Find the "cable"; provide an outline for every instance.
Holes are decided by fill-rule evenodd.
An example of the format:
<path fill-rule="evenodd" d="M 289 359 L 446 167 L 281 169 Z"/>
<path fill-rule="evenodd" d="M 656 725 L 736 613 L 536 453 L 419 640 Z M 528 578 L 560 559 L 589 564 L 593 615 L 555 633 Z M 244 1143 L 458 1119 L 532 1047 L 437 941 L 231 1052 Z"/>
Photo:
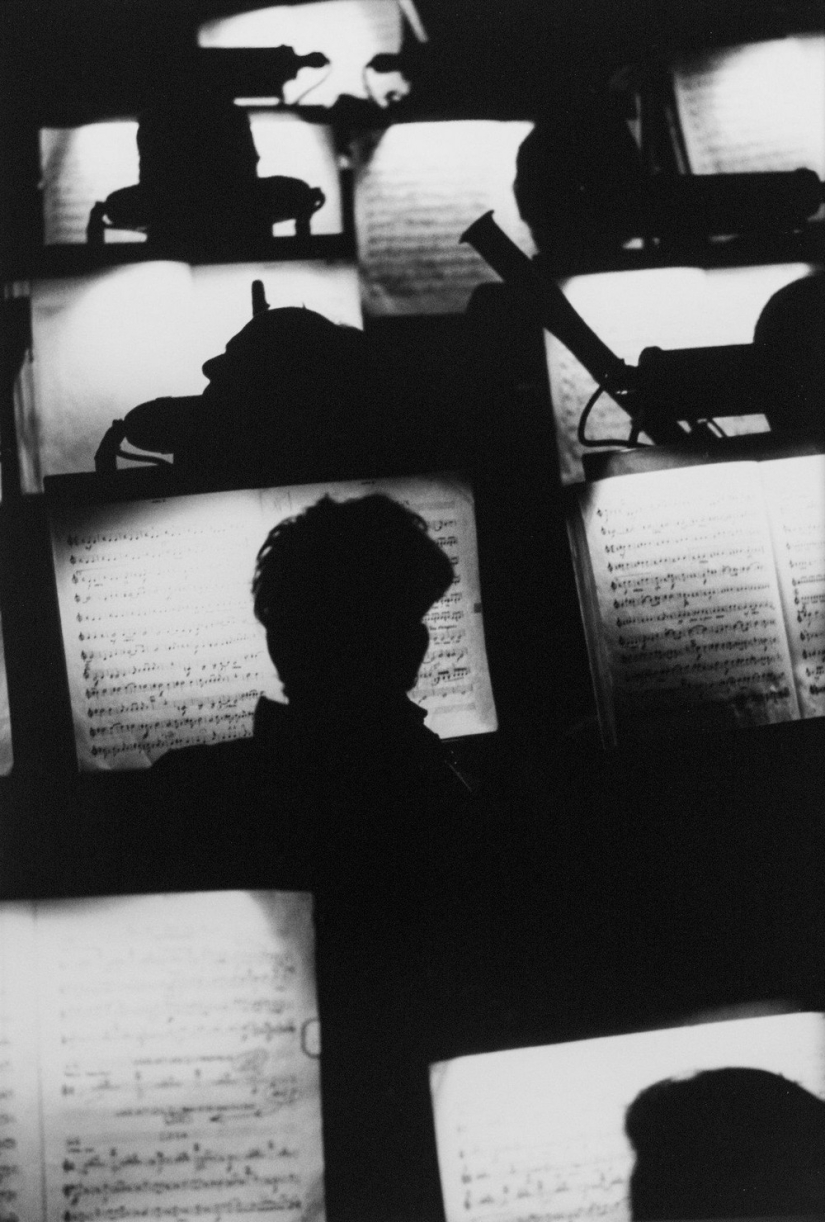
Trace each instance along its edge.
<path fill-rule="evenodd" d="M 327 80 L 334 69 L 334 64 L 330 60 L 328 70 L 320 79 L 314 82 L 291 102 L 289 106 L 297 106 L 315 89 L 319 87 Z"/>
<path fill-rule="evenodd" d="M 594 405 L 607 388 L 606 382 L 597 387 L 585 406 L 579 419 L 577 430 L 577 437 L 579 442 L 583 447 L 618 446 L 626 447 L 630 446 L 640 448 L 644 443 L 640 443 L 637 439 L 639 430 L 635 424 L 628 438 L 621 439 L 611 438 L 590 439 L 586 437 L 585 432 L 586 423 Z"/>

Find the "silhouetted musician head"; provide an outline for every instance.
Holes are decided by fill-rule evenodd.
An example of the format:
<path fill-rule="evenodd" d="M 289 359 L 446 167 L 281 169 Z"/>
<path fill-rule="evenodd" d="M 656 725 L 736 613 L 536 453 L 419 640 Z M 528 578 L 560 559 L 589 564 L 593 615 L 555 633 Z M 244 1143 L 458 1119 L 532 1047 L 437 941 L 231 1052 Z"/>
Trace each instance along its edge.
<path fill-rule="evenodd" d="M 825 273 L 820 272 L 788 284 L 772 296 L 763 309 L 756 324 L 753 349 L 758 366 L 767 417 L 773 431 L 825 434 Z"/>
<path fill-rule="evenodd" d="M 639 151 L 623 119 L 606 100 L 603 108 L 581 103 L 538 122 L 518 150 L 514 191 L 520 214 L 530 229 L 539 252 L 554 263 L 562 259 L 570 262 L 613 254 L 628 240 L 641 232 L 643 175 Z"/>
<path fill-rule="evenodd" d="M 299 516 L 277 524 L 259 552 L 253 586 L 255 614 L 266 630 L 269 651 L 292 707 L 365 705 L 378 709 L 394 703 L 413 687 L 430 639 L 423 617 L 449 587 L 454 577 L 450 561 L 428 534 L 424 520 L 384 495 L 373 495 L 339 504 L 326 497 Z"/>
<path fill-rule="evenodd" d="M 355 328 L 337 325 L 308 309 L 288 307 L 261 312 L 227 343 L 225 351 L 203 363 L 203 372 L 210 382 L 202 393 L 197 432 L 189 449 L 176 456 L 176 466 L 200 476 L 220 478 L 309 480 L 340 473 L 365 462 L 364 450 L 369 451 L 369 419 L 374 397 L 371 363 L 365 336 Z"/>
<path fill-rule="evenodd" d="M 753 1068 L 728 1068 L 698 1073 L 690 1079 L 661 1081 L 641 1092 L 628 1109 L 625 1128 L 637 1158 L 630 1180 L 630 1200 L 633 1222 L 657 1219 L 723 1218 L 821 1214 L 825 1208 L 825 1103 L 795 1083 L 779 1075 Z"/>
<path fill-rule="evenodd" d="M 261 291 L 262 307 L 248 324 L 227 343 L 225 351 L 206 361 L 202 369 L 209 383 L 200 396 L 160 398 L 136 406 L 108 430 L 96 454 L 97 471 L 113 474 L 118 456 L 157 462 L 155 455 L 172 453 L 175 476 L 182 482 L 200 487 L 261 486 L 360 476 L 393 470 L 394 442 L 385 421 L 384 378 L 373 359 L 364 334 L 353 327 L 336 325 L 315 311 L 292 307 L 268 310 Z M 120 450 L 123 440 L 153 455 Z"/>

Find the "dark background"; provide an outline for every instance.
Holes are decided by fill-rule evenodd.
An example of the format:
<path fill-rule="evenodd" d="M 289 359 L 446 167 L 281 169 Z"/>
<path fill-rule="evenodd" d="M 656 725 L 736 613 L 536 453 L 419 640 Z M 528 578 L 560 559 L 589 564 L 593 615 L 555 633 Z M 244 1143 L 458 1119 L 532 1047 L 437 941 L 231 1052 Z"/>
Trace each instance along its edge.
<path fill-rule="evenodd" d="M 457 895 L 483 881 L 477 941 L 444 926 L 444 992 L 451 1004 L 421 1035 L 421 1062 L 465 1052 L 578 1038 L 675 1022 L 711 1008 L 771 1003 L 825 1009 L 825 915 L 821 899 L 825 765 L 822 723 L 793 724 L 729 736 L 688 738 L 605 754 L 593 729 L 589 680 L 557 492 L 549 475 L 553 455 L 546 401 L 481 408 L 474 392 L 484 338 L 456 317 L 366 321 L 402 387 L 415 380 L 425 409 L 409 423 L 422 464 L 470 469 L 476 485 L 487 637 L 501 728 L 496 736 L 462 746 L 466 763 L 495 791 L 498 848 L 469 883 L 455 861 Z M 43 501 L 8 496 L 2 507 L 2 611 L 14 722 L 15 774 L 0 780 L 0 900 L 157 889 L 145 837 L 158 820 L 142 776 L 76 776 Z M 819 28 L 821 4 L 604 0 L 507 1 L 416 0 L 431 42 L 405 118 L 536 118 L 548 108 L 563 109 L 626 63 L 666 62 L 678 52 Z M 37 245 L 37 127 L 80 124 L 141 109 L 146 80 L 190 44 L 198 21 L 251 7 L 191 0 L 1 0 L 0 255 L 8 281 L 49 269 Z M 347 1069 L 329 1059 L 324 1075 L 330 1217 L 381 1216 L 379 1203 L 358 1202 L 345 1170 L 346 1131 L 353 1123 L 346 1097 Z M 385 1216 L 412 1217 L 414 1199 L 438 1214 L 426 1098 L 419 1081 L 392 1103 L 420 1149 Z M 499 336 L 501 361 L 542 383 L 540 336 Z M 358 1022 L 357 1006 L 336 974 L 320 981 L 324 1023 Z M 218 885 L 275 887 L 301 884 L 286 868 L 250 860 L 248 868 Z M 393 992 L 392 921 L 374 926 L 374 948 Z M 174 863 L 165 877 L 181 888 L 205 885 L 194 856 Z M 754 262 L 785 258 L 789 247 L 767 237 Z"/>

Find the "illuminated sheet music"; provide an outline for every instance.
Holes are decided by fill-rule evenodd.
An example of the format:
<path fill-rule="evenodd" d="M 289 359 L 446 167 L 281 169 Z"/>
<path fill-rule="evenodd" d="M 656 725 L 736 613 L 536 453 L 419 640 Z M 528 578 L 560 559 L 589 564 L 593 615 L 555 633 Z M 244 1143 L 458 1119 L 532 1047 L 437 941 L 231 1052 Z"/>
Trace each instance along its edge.
<path fill-rule="evenodd" d="M 471 247 L 458 241 L 464 230 L 484 212 L 494 208 L 497 221 L 527 253 L 535 252 L 529 231 L 519 217 L 512 190 L 518 147 L 532 128 L 531 123 L 475 120 L 400 124 L 362 140 L 357 146 L 355 212 L 365 311 L 375 315 L 456 313 L 464 310 L 474 287 L 498 277 Z"/>
<path fill-rule="evenodd" d="M 762 464 L 761 471 L 772 529 L 789 643 L 802 717 L 825 716 L 825 456 L 819 455 Z"/>
<path fill-rule="evenodd" d="M 138 184 L 139 160 L 137 145 L 137 120 L 121 119 L 90 124 L 75 128 L 41 128 L 40 141 L 45 235 L 45 244 L 84 244 L 91 209 L 96 202 L 103 202 L 114 190 Z M 106 233 L 106 243 L 146 241 L 145 235 L 134 231 L 112 229 Z"/>
<path fill-rule="evenodd" d="M 427 725 L 444 737 L 495 730 L 496 720 L 484 643 L 472 498 L 467 486 L 448 477 L 339 483 L 276 490 L 223 493 L 55 512 L 52 522 L 52 538 L 61 620 L 79 764 L 85 770 L 145 767 L 170 748 L 249 737 L 258 696 L 284 699 L 266 647 L 264 630 L 254 618 L 250 589 L 257 551 L 274 524 L 314 504 L 325 492 L 340 500 L 381 490 L 422 514 L 455 566 L 455 582 L 426 618 L 432 641 L 411 697 L 427 709 Z"/>
<path fill-rule="evenodd" d="M 606 1222 L 629 1222 L 628 1182 L 633 1163 L 632 1151 L 623 1131 L 625 1111 L 641 1090 L 663 1079 L 729 1066 L 758 1068 L 784 1075 L 820 1097 L 825 1096 L 825 1036 L 821 1015 L 797 1014 L 722 1022 L 458 1058 L 431 1067 L 431 1085 L 441 1181 L 447 1222 L 581 1222 L 596 1217 Z"/>
<path fill-rule="evenodd" d="M 769 298 L 784 285 L 809 273 L 811 269 L 803 263 L 704 271 L 690 268 L 650 269 L 575 277 L 562 284 L 566 297 L 596 333 L 620 358 L 635 366 L 644 347 L 684 348 L 751 343 L 757 318 Z M 583 481 L 582 450 L 576 435 L 578 420 L 595 387 L 594 381 L 560 340 L 544 332 L 562 482 L 566 484 Z M 630 430 L 629 416 L 604 394 L 588 419 L 588 437 L 626 438 Z M 767 429 L 763 416 L 720 418 L 720 428 L 728 435 Z M 708 403 L 708 416 L 712 417 L 714 405 Z"/>
<path fill-rule="evenodd" d="M 93 899 L 4 906 L 0 920 L 10 936 L 23 930 L 30 953 L 26 992 L 36 1046 L 34 1058 L 34 1135 L 43 1142 L 32 1180 L 45 1186 L 45 1207 L 19 1216 L 79 1222 L 98 1217 L 196 1216 L 214 1220 L 241 1213 L 303 1222 L 324 1217 L 319 1058 L 320 1042 L 315 991 L 312 897 L 305 893 L 222 892 Z"/>
<path fill-rule="evenodd" d="M 676 469 L 601 481 L 582 490 L 582 512 L 602 631 L 592 647 L 600 651 L 620 729 L 662 726 L 672 717 L 700 727 L 727 724 L 756 725 L 800 717 L 776 576 L 771 539 L 757 464 L 729 463 Z"/>
<path fill-rule="evenodd" d="M 800 167 L 809 168 L 825 178 L 825 35 L 806 35 L 717 50 L 675 65 L 674 80 L 677 106 L 692 171 L 698 174 L 793 170 Z"/>
<path fill-rule="evenodd" d="M 360 327 L 361 317 L 357 274 L 353 265 L 311 262 L 253 263 L 190 267 L 184 263 L 161 261 L 128 265 L 80 277 L 34 282 L 32 287 L 33 391 L 17 403 L 17 433 L 24 490 L 41 492 L 43 476 L 94 470 L 94 454 L 110 424 L 138 404 L 157 397 L 199 394 L 207 383 L 200 369 L 205 360 L 223 351 L 227 341 L 251 320 L 251 282 L 262 279 L 270 306 L 307 306 L 336 322 Z"/>
<path fill-rule="evenodd" d="M 316 3 L 277 5 L 207 22 L 198 31 L 198 45 L 208 48 L 291 46 L 299 56 L 321 51 L 331 63 L 321 68 L 302 68 L 295 79 L 285 82 L 283 92 L 284 103 L 291 105 L 304 101 L 309 105 L 331 107 L 341 94 L 364 98 L 370 96 L 365 68 L 375 54 L 399 52 L 402 40 L 402 16 L 396 0 L 320 0 Z"/>

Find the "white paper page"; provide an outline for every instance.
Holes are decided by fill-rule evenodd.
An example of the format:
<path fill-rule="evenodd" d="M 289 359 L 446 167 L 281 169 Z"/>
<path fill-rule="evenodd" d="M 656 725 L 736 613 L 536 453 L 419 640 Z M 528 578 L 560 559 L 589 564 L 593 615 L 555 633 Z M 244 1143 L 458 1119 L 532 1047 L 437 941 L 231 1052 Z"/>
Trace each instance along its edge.
<path fill-rule="evenodd" d="M 2 628 L 0 621 L 0 775 L 6 775 L 11 771 L 13 764 L 13 752 L 9 698 L 6 674 L 5 652 Z"/>
<path fill-rule="evenodd" d="M 630 1222 L 627 1190 L 634 1155 L 623 1131 L 625 1111 L 640 1091 L 660 1080 L 723 1067 L 752 1067 L 783 1075 L 823 1098 L 825 1094 L 822 1017 L 812 1013 L 724 1022 L 465 1057 L 432 1066 L 431 1081 L 441 1181 L 447 1222 L 579 1222 L 596 1217 L 606 1222 Z"/>
<path fill-rule="evenodd" d="M 52 538 L 60 613 L 79 764 L 83 770 L 145 768 L 168 749 L 250 736 L 255 705 L 261 693 L 278 696 L 281 688 L 267 653 L 264 630 L 254 618 L 251 591 L 256 556 L 267 530 L 258 492 L 246 491 L 60 511 L 52 519 Z"/>
<path fill-rule="evenodd" d="M 260 158 L 257 168 L 258 177 L 285 176 L 301 179 L 311 187 L 318 187 L 325 193 L 325 203 L 311 217 L 311 231 L 313 235 L 342 233 L 341 191 L 332 128 L 304 122 L 294 114 L 261 109 L 250 111 L 251 131 Z M 273 231 L 275 236 L 293 236 L 295 232 L 294 220 L 276 223 Z"/>
<path fill-rule="evenodd" d="M 730 463 L 675 469 L 603 480 L 582 490 L 581 507 L 597 592 L 603 646 L 609 666 L 620 741 L 624 732 L 661 728 L 670 721 L 699 728 L 730 724 L 755 725 L 797 718 L 798 710 L 776 579 L 768 524 L 756 464 Z"/>
<path fill-rule="evenodd" d="M 43 1204 L 43 1179 L 39 1091 L 37 993 L 32 967 L 34 959 L 34 917 L 32 905 L 23 903 L 0 904 L 0 1218 L 36 1222 L 45 1219 Z"/>
<path fill-rule="evenodd" d="M 398 500 L 427 521 L 431 535 L 454 563 L 454 584 L 424 618 L 430 634 L 430 646 L 420 668 L 418 682 L 409 696 L 427 711 L 426 726 L 444 738 L 495 731 L 497 721 L 485 647 L 473 498 L 469 484 L 454 477 L 441 476 L 308 485 L 289 489 L 289 515 L 300 513 L 326 494 L 339 501 L 379 492 Z M 268 529 L 276 524 L 274 517 Z"/>
<path fill-rule="evenodd" d="M 825 175 L 825 35 L 804 35 L 717 50 L 675 65 L 674 82 L 679 116 L 692 170 L 698 174 L 793 170 L 801 167 L 813 169 L 822 179 Z"/>
<path fill-rule="evenodd" d="M 40 130 L 40 146 L 45 233 L 45 244 L 85 244 L 90 211 L 96 202 L 103 202 L 114 190 L 138 184 L 139 158 L 136 140 L 138 122 L 132 118 L 90 124 L 75 128 L 46 128 Z M 111 229 L 106 232 L 106 242 L 143 242 L 146 235 L 134 231 Z"/>
<path fill-rule="evenodd" d="M 802 717 L 825 717 L 825 456 L 817 455 L 764 463 L 760 466 L 772 527 L 787 629 Z"/>
<path fill-rule="evenodd" d="M 316 106 L 331 106 L 341 94 L 364 98 L 370 96 L 365 77 L 365 66 L 378 53 L 398 53 L 402 39 L 402 18 L 396 0 L 322 0 L 316 3 L 274 6 L 207 22 L 198 30 L 198 44 L 203 47 L 271 47 L 289 45 L 299 56 L 321 51 L 331 63 L 320 69 L 302 68 L 295 79 L 286 82 L 283 91 L 284 102 L 290 106 L 302 102 Z"/>
<path fill-rule="evenodd" d="M 270 306 L 307 306 L 337 322 L 360 327 L 361 319 L 357 272 L 351 264 L 303 262 L 189 266 L 183 263 L 147 262 L 76 278 L 37 281 L 32 286 L 33 367 L 33 402 L 18 402 L 17 428 L 24 490 L 41 492 L 43 476 L 94 470 L 94 454 L 109 426 L 138 404 L 157 397 L 199 394 L 207 383 L 200 367 L 206 359 L 223 352 L 227 341 L 251 320 L 251 283 L 262 279 Z"/>
<path fill-rule="evenodd" d="M 193 351 L 191 273 L 187 264 L 171 262 L 147 262 L 67 279 L 34 281 L 32 288 L 33 374 L 34 402 L 18 415 L 18 440 L 24 491 L 41 492 L 43 476 L 94 470 L 94 454 L 112 420 L 122 417 L 137 404 L 155 397 L 196 394 L 205 383 Z"/>
<path fill-rule="evenodd" d="M 642 349 L 651 346 L 673 349 L 750 343 L 758 316 L 769 298 L 784 285 L 809 273 L 807 264 L 784 264 L 708 271 L 688 268 L 656 269 L 587 275 L 570 279 L 561 286 L 567 298 L 595 332 L 619 357 L 635 367 Z M 563 343 L 544 331 L 562 481 L 565 485 L 583 481 L 582 449 L 575 435 L 579 418 L 596 384 Z M 604 394 L 588 419 L 587 436 L 625 438 L 630 430 L 629 416 Z M 720 418 L 720 428 L 729 435 L 768 429 L 763 416 Z M 713 416 L 713 404 L 708 404 L 708 416 Z"/>
<path fill-rule="evenodd" d="M 324 1219 L 318 1033 L 311 895 L 303 893 L 218 892 L 54 902 L 38 906 L 38 973 L 43 1053 L 42 1091 L 47 1173 L 47 1217 L 77 1222 L 100 1216 L 128 1221 L 148 1217 L 198 1217 L 215 1221 L 239 1214 L 307 1222 Z"/>
<path fill-rule="evenodd" d="M 535 253 L 530 233 L 519 217 L 512 190 L 517 150 L 531 129 L 532 123 L 479 120 L 458 120 L 394 125 L 382 133 L 363 139 L 357 147 L 355 212 L 365 311 L 379 315 L 458 313 L 465 309 L 474 286 L 498 278 L 472 247 L 458 242 L 465 229 L 487 210 L 494 209 L 497 221 L 527 254 Z"/>

